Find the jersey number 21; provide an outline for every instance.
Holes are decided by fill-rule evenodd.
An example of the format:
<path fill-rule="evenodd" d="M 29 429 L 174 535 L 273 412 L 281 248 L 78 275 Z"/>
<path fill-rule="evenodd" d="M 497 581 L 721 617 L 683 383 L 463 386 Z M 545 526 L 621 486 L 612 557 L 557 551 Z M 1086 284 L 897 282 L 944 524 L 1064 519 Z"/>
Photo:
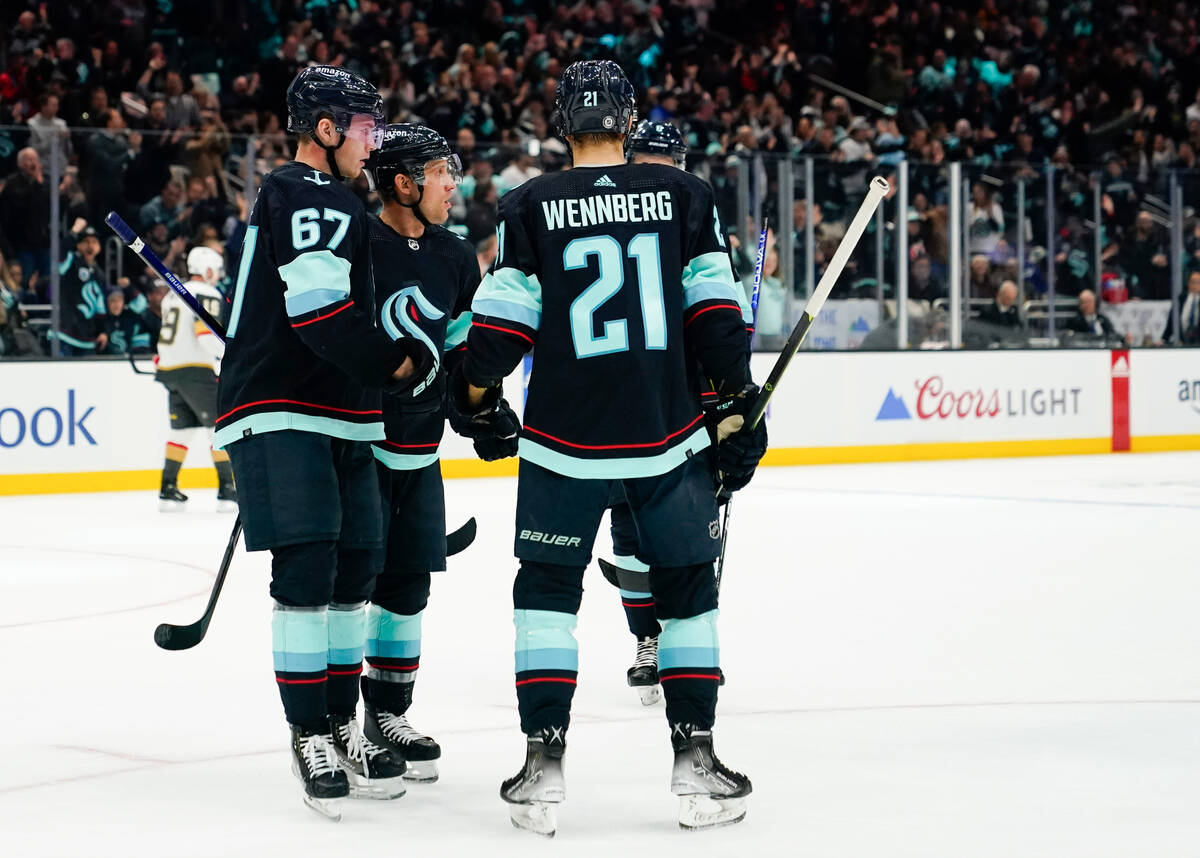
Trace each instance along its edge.
<path fill-rule="evenodd" d="M 667 334 L 658 236 L 654 233 L 644 233 L 634 236 L 625 248 L 612 236 L 597 236 L 575 239 L 566 246 L 563 253 L 563 266 L 567 271 L 589 267 L 589 257 L 595 257 L 598 263 L 599 275 L 573 302 L 570 308 L 570 328 L 577 358 L 586 358 L 629 350 L 628 324 L 626 319 L 605 321 L 602 335 L 596 336 L 593 314 L 624 287 L 626 254 L 635 261 L 645 337 L 645 349 L 662 350 L 667 348 Z"/>

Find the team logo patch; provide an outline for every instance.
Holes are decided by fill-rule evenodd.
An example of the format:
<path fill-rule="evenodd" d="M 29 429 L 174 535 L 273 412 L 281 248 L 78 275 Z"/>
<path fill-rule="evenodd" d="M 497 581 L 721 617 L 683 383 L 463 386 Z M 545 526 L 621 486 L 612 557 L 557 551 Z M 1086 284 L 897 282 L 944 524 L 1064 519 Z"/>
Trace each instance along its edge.
<path fill-rule="evenodd" d="M 408 242 L 409 247 L 414 251 L 420 250 L 419 242 L 415 239 L 409 237 Z"/>
<path fill-rule="evenodd" d="M 720 528 L 718 520 L 713 520 L 708 524 L 709 534 L 712 539 L 718 539 L 720 536 Z"/>
<path fill-rule="evenodd" d="M 611 116 L 605 116 L 602 121 L 603 126 L 607 129 L 612 129 L 615 125 L 615 118 Z"/>

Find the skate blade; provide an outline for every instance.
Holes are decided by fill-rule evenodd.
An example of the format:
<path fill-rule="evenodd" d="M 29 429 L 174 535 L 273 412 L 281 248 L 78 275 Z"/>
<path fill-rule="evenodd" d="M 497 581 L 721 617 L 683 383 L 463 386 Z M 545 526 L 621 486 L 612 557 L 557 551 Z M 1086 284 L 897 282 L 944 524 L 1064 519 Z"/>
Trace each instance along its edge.
<path fill-rule="evenodd" d="M 348 770 L 347 775 L 349 783 L 349 796 L 354 799 L 375 800 L 391 800 L 404 796 L 406 792 L 406 787 L 403 776 L 385 779 L 379 778 L 369 779 Z"/>
<path fill-rule="evenodd" d="M 342 801 L 340 798 L 334 799 L 324 799 L 313 797 L 304 792 L 303 797 L 304 803 L 310 808 L 327 819 L 334 822 L 340 822 L 342 818 Z"/>
<path fill-rule="evenodd" d="M 556 832 L 556 816 L 554 804 L 540 801 L 526 804 L 513 804 L 509 806 L 511 823 L 514 827 L 523 830 L 549 838 L 554 837 Z"/>
<path fill-rule="evenodd" d="M 638 695 L 643 706 L 652 706 L 659 702 L 662 698 L 662 690 L 660 685 L 654 685 L 652 686 L 635 686 Z"/>
<path fill-rule="evenodd" d="M 721 798 L 705 795 L 689 795 L 680 797 L 679 827 L 688 831 L 698 831 L 731 825 L 741 821 L 746 817 L 747 807 L 746 798 Z"/>
<path fill-rule="evenodd" d="M 173 513 L 184 512 L 186 509 L 186 502 L 160 500 L 158 508 L 160 512 Z"/>
<path fill-rule="evenodd" d="M 406 760 L 406 770 L 403 776 L 404 780 L 414 783 L 435 783 L 439 778 L 440 774 L 437 760 L 418 761 Z"/>
<path fill-rule="evenodd" d="M 236 501 L 226 500 L 218 500 L 216 503 L 216 511 L 219 513 L 235 513 L 240 510 Z"/>

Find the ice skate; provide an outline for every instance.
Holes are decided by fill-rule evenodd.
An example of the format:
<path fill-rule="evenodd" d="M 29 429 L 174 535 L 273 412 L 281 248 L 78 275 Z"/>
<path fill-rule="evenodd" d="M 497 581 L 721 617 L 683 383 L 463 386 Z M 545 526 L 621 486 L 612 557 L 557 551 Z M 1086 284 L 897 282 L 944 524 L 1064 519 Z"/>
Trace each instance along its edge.
<path fill-rule="evenodd" d="M 179 490 L 176 483 L 165 483 L 160 490 L 159 501 L 159 510 L 162 512 L 179 512 L 185 510 L 188 497 Z"/>
<path fill-rule="evenodd" d="M 403 776 L 405 780 L 421 783 L 437 782 L 439 775 L 438 761 L 441 754 L 440 746 L 434 739 L 415 730 L 409 723 L 406 716 L 382 710 L 376 710 L 367 704 L 365 708 L 364 733 L 369 740 L 389 750 L 406 764 L 406 769 Z"/>
<path fill-rule="evenodd" d="M 741 821 L 746 815 L 746 797 L 752 792 L 752 785 L 748 777 L 726 767 L 715 755 L 711 730 L 700 731 L 690 724 L 674 724 L 672 728 L 672 743 L 675 754 L 671 783 L 672 792 L 680 797 L 679 826 L 684 829 L 693 831 L 730 825 Z"/>
<path fill-rule="evenodd" d="M 502 783 L 500 793 L 503 800 L 509 803 L 510 818 L 514 827 L 552 838 L 556 831 L 555 805 L 565 800 L 565 783 L 563 769 L 563 758 L 565 747 L 563 730 L 559 728 L 547 728 L 529 736 L 527 740 L 527 755 L 523 770 Z"/>
<path fill-rule="evenodd" d="M 341 821 L 341 799 L 350 793 L 346 776 L 338 767 L 338 760 L 331 735 L 307 731 L 293 724 L 291 731 L 292 770 L 304 785 L 304 801 L 306 805 L 332 821 Z"/>
<path fill-rule="evenodd" d="M 649 706 L 661 701 L 662 695 L 657 668 L 658 662 L 658 637 L 647 637 L 639 639 L 634 662 L 627 672 L 627 683 L 636 690 L 643 705 Z"/>
<path fill-rule="evenodd" d="M 234 513 L 238 512 L 237 494 L 235 488 L 230 484 L 222 484 L 218 490 L 216 504 L 216 510 L 220 513 Z"/>
<path fill-rule="evenodd" d="M 403 796 L 406 791 L 403 777 L 405 766 L 403 761 L 395 757 L 391 751 L 377 745 L 365 736 L 354 716 L 330 716 L 329 721 L 332 733 L 332 741 L 338 764 L 347 777 L 350 796 L 354 798 L 389 800 Z"/>

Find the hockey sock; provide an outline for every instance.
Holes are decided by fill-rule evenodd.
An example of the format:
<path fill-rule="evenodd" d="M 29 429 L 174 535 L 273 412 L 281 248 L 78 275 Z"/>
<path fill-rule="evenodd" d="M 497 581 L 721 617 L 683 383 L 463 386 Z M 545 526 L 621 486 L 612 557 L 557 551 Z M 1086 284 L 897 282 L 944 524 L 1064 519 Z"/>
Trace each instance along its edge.
<path fill-rule="evenodd" d="M 663 620 L 659 643 L 659 675 L 666 703 L 666 713 L 668 722 L 693 724 L 700 729 L 711 729 L 714 722 L 718 687 L 720 679 L 717 622 L 718 611 L 714 609 L 694 617 Z"/>
<path fill-rule="evenodd" d="M 179 472 L 186 458 L 188 447 L 175 441 L 168 441 L 166 444 L 164 465 L 162 471 L 161 485 L 162 489 L 177 485 Z"/>
<path fill-rule="evenodd" d="M 272 617 L 274 668 L 287 720 L 291 724 L 320 732 L 327 732 L 327 656 L 329 645 L 327 607 L 292 607 L 276 603 Z"/>
<path fill-rule="evenodd" d="M 220 487 L 233 486 L 234 480 L 232 466 L 228 455 L 224 450 L 212 449 L 211 453 L 214 466 L 218 476 L 218 482 Z"/>
<path fill-rule="evenodd" d="M 621 602 L 625 612 L 630 632 L 639 639 L 659 636 L 660 626 L 657 620 L 653 598 L 650 591 L 649 567 L 632 556 L 616 555 L 614 559 L 616 565 L 622 574 L 619 579 Z"/>
<path fill-rule="evenodd" d="M 578 674 L 578 645 L 573 633 L 577 623 L 577 616 L 573 613 L 544 610 L 515 609 L 514 614 L 516 633 L 515 660 L 516 686 L 522 731 L 528 735 L 548 727 L 565 729 L 569 726 L 570 710 Z"/>
<path fill-rule="evenodd" d="M 372 603 L 368 610 L 366 645 L 367 669 L 363 685 L 365 698 L 375 708 L 398 714 L 406 712 L 412 698 L 412 686 L 419 666 L 421 645 L 423 611 L 410 615 L 396 614 Z"/>
<path fill-rule="evenodd" d="M 332 715 L 354 716 L 357 706 L 359 685 L 366 633 L 366 607 L 364 602 L 349 605 L 333 603 L 329 605 L 328 618 L 328 670 L 327 701 L 328 713 Z"/>

